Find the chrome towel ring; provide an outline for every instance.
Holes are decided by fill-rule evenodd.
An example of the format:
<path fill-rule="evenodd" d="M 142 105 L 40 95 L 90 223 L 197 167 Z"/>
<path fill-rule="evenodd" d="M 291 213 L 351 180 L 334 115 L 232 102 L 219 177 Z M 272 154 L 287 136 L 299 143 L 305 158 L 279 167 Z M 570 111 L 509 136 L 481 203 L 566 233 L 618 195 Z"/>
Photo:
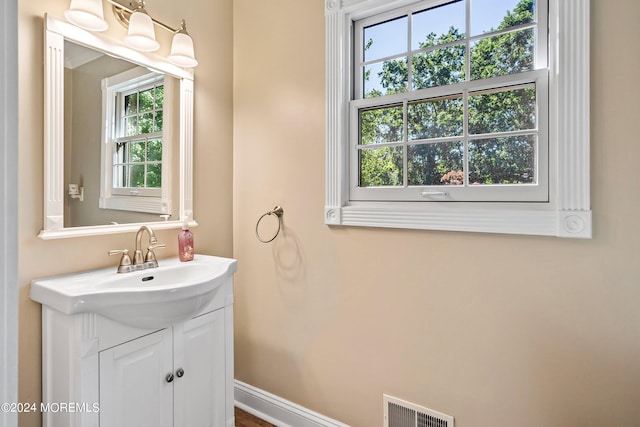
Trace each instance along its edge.
<path fill-rule="evenodd" d="M 259 218 L 256 224 L 255 233 L 256 233 L 256 237 L 260 242 L 264 243 L 268 243 L 274 240 L 278 235 L 281 229 L 281 218 L 284 213 L 283 208 L 279 206 L 275 206 L 272 210 L 268 211 Z M 262 238 L 259 233 L 259 226 L 264 217 L 274 215 L 277 217 L 278 224 L 278 228 L 274 235 L 270 239 L 266 240 Z"/>

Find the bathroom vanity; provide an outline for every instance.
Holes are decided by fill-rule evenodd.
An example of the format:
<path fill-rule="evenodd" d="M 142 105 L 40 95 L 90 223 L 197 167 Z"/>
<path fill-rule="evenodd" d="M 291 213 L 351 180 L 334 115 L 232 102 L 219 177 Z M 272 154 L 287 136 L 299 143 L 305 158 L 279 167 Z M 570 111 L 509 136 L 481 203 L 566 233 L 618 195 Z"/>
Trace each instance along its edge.
<path fill-rule="evenodd" d="M 161 260 L 159 268 L 117 275 L 114 268 L 104 269 L 33 281 L 30 298 L 42 304 L 43 390 L 43 422 L 45 427 L 170 427 L 234 426 L 233 369 L 233 275 L 237 268 L 236 260 L 196 254 L 196 260 L 181 264 L 176 260 Z M 182 277 L 180 283 L 173 283 L 177 277 Z"/>
<path fill-rule="evenodd" d="M 31 299 L 42 304 L 43 394 L 42 414 L 44 427 L 207 427 L 233 427 L 233 275 L 238 268 L 235 260 L 196 254 L 194 261 L 180 263 L 177 259 L 161 260 L 158 267 L 137 271 L 137 261 L 121 266 L 119 275 L 114 267 L 32 281 Z M 178 66 L 157 55 L 132 49 L 123 41 L 83 29 L 46 14 L 44 41 L 44 225 L 39 237 L 46 240 L 138 231 L 136 249 L 141 249 L 140 230 L 180 228 L 184 217 L 190 226 L 196 225 L 193 215 L 193 70 Z M 162 87 L 162 97 L 154 98 L 154 115 L 154 139 L 161 164 L 161 188 L 151 188 L 144 197 L 138 197 L 140 188 L 130 190 L 126 183 L 114 184 L 113 172 L 118 153 L 125 153 L 134 140 L 120 141 L 125 135 L 116 134 L 116 116 L 116 102 L 131 93 L 146 91 L 152 86 L 155 94 Z M 101 108 L 87 108 L 69 98 L 75 83 L 91 102 L 102 99 Z M 78 177 L 86 177 L 85 184 L 96 184 L 78 197 Z M 82 129 L 65 126 L 66 122 L 83 123 Z M 83 159 L 75 164 L 67 159 Z M 85 143 L 71 144 L 74 139 Z M 176 220 L 168 220 L 171 212 Z"/>

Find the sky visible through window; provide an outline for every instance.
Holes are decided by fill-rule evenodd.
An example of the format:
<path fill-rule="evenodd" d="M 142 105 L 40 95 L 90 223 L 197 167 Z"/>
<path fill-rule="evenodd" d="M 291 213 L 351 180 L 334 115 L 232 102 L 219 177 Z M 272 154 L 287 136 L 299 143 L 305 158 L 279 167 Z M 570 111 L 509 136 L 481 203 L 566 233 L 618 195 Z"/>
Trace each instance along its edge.
<path fill-rule="evenodd" d="M 425 40 L 427 35 L 432 32 L 439 36 L 448 32 L 451 26 L 458 28 L 461 34 L 465 34 L 465 0 L 458 0 L 429 10 L 425 12 L 414 15 L 414 31 L 412 35 L 411 49 L 419 49 L 419 43 Z M 407 22 L 406 18 L 366 28 L 364 40 L 365 45 L 370 39 L 374 41 L 367 50 L 365 60 L 371 60 L 399 54 L 406 51 L 407 41 Z M 514 10 L 520 0 L 471 0 L 471 24 L 470 35 L 473 36 L 485 33 L 497 28 L 507 13 Z"/>

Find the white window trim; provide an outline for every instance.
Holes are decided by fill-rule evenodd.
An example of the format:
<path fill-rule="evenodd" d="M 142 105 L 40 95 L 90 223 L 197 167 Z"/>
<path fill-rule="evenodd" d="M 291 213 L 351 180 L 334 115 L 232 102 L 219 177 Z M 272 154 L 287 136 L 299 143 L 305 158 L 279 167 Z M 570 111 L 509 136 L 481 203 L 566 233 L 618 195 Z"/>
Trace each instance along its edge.
<path fill-rule="evenodd" d="M 122 73 L 103 79 L 102 84 L 102 114 L 104 126 L 102 130 L 101 159 L 101 180 L 99 204 L 99 208 L 161 214 L 169 214 L 171 210 L 170 196 L 171 192 L 171 178 L 170 174 L 171 156 L 171 146 L 167 135 L 171 135 L 170 120 L 163 121 L 163 133 L 162 188 L 158 191 L 154 190 L 147 192 L 141 191 L 141 195 L 123 195 L 121 191 L 113 188 L 113 143 L 115 128 L 115 105 L 113 101 L 117 92 L 121 91 L 134 80 L 155 79 L 152 72 L 143 67 L 137 67 Z M 171 105 L 167 104 L 163 108 L 165 117 L 172 117 Z M 165 90 L 171 90 L 167 85 L 165 76 Z M 160 193 L 156 196 L 148 196 L 147 194 Z"/>
<path fill-rule="evenodd" d="M 430 202 L 426 203 L 378 202 L 349 202 L 349 104 L 351 91 L 351 50 L 353 21 L 413 3 L 417 0 L 325 0 L 326 26 L 326 75 L 327 99 L 325 224 L 332 225 L 361 226 L 536 235 L 582 238 L 591 238 L 592 218 L 590 207 L 590 175 L 589 46 L 590 0 L 549 0 L 549 56 L 550 64 L 549 87 L 549 140 L 556 143 L 550 143 L 549 164 L 550 186 L 548 203 L 470 203 Z"/>

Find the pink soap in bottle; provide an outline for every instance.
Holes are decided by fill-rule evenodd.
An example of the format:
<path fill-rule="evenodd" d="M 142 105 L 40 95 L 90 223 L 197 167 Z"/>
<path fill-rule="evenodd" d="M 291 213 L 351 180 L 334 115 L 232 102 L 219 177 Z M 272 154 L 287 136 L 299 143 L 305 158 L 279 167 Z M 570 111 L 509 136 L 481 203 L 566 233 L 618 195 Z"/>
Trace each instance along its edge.
<path fill-rule="evenodd" d="M 188 219 L 185 217 L 183 220 L 182 230 L 178 236 L 179 254 L 179 258 L 181 262 L 185 262 L 190 261 L 194 259 L 194 245 L 193 234 L 188 228 Z"/>

